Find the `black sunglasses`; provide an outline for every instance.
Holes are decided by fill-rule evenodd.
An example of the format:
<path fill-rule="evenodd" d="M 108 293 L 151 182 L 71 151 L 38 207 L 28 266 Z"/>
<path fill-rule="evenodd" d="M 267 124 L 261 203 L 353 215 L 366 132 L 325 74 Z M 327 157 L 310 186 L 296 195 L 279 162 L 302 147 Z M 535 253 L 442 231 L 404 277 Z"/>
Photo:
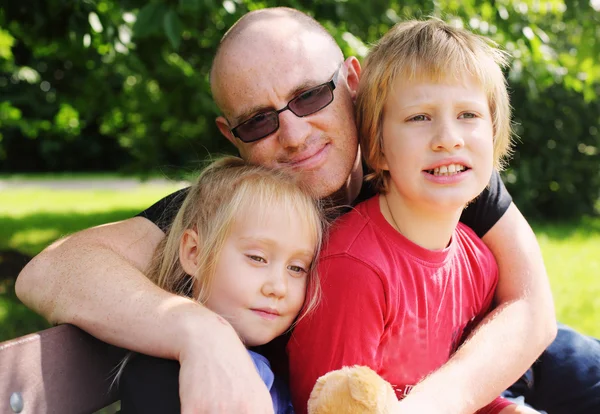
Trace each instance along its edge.
<path fill-rule="evenodd" d="M 338 75 L 342 66 L 341 64 L 334 74 L 331 80 L 327 82 L 305 91 L 291 99 L 285 107 L 279 110 L 272 110 L 260 113 L 243 122 L 231 129 L 232 134 L 245 143 L 250 143 L 262 139 L 275 132 L 279 127 L 279 114 L 284 111 L 289 109 L 292 113 L 298 117 L 305 117 L 315 113 L 327 107 L 334 100 L 334 94 L 333 92 L 336 87 Z"/>

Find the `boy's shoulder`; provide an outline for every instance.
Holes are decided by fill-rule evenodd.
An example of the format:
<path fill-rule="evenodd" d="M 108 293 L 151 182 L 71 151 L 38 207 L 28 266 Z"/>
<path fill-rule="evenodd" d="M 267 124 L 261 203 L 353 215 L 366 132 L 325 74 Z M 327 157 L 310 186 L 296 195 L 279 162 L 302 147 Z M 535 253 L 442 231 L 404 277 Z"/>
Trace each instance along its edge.
<path fill-rule="evenodd" d="M 378 236 L 377 231 L 373 223 L 373 215 L 374 209 L 378 209 L 378 197 L 376 196 L 356 205 L 347 213 L 335 220 L 331 227 L 321 258 L 331 257 L 335 255 L 344 254 L 359 258 L 370 258 L 378 249 Z"/>
<path fill-rule="evenodd" d="M 458 249 L 462 251 L 465 256 L 470 259 L 472 265 L 476 264 L 485 268 L 496 267 L 496 260 L 488 246 L 484 242 L 469 226 L 459 222 L 453 236 L 457 238 Z"/>

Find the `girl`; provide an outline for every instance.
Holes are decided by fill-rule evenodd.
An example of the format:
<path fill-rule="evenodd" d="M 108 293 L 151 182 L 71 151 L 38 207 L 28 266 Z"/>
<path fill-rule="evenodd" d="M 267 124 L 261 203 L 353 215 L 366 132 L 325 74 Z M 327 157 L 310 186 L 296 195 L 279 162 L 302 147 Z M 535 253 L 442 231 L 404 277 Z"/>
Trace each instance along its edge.
<path fill-rule="evenodd" d="M 316 256 L 321 244 L 324 221 L 319 205 L 292 177 L 283 172 L 247 165 L 239 158 L 227 157 L 213 163 L 204 170 L 196 184 L 192 186 L 167 235 L 157 248 L 148 277 L 160 287 L 170 292 L 192 297 L 227 320 L 248 348 L 264 345 L 288 331 L 296 319 L 308 313 L 318 301 L 319 286 L 314 268 Z M 126 365 L 120 387 L 123 413 L 146 412 L 180 412 L 177 385 L 178 363 L 139 355 Z M 268 361 L 262 355 L 249 351 L 257 369 L 271 393 L 275 413 L 292 413 L 287 391 L 275 379 Z"/>

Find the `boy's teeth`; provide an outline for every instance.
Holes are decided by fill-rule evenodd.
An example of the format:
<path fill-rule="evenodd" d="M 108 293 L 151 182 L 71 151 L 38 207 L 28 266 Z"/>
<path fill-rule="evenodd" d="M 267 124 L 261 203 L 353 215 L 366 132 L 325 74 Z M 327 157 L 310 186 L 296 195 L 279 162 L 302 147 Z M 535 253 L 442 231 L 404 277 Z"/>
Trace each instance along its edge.
<path fill-rule="evenodd" d="M 428 170 L 432 172 L 434 176 L 445 175 L 443 176 L 453 175 L 457 173 L 459 173 L 465 170 L 467 168 L 462 165 L 456 164 L 449 164 L 451 165 L 437 167 L 432 170 Z"/>

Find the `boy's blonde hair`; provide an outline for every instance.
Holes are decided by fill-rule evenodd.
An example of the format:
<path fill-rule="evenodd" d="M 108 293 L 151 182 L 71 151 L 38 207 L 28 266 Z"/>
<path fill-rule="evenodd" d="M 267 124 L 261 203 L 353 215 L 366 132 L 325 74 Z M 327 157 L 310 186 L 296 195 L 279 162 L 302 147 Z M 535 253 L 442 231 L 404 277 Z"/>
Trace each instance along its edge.
<path fill-rule="evenodd" d="M 377 189 L 385 192 L 387 171 L 381 169 L 383 155 L 382 126 L 385 103 L 396 79 L 400 76 L 407 81 L 422 81 L 438 83 L 450 80 L 463 81 L 466 76 L 472 76 L 478 81 L 486 93 L 492 118 L 494 137 L 494 167 L 501 170 L 505 157 L 511 153 L 511 111 L 506 82 L 502 70 L 507 64 L 507 53 L 498 49 L 497 44 L 490 40 L 463 29 L 454 27 L 438 19 L 432 19 L 422 21 L 410 21 L 399 23 L 391 29 L 373 46 L 364 62 L 356 104 L 356 115 L 362 153 L 368 165 L 374 171 L 366 177 L 373 180 Z"/>
<path fill-rule="evenodd" d="M 315 267 L 325 228 L 325 223 L 319 203 L 305 190 L 300 187 L 294 178 L 286 173 L 248 164 L 238 157 L 226 157 L 212 163 L 202 172 L 197 181 L 190 189 L 166 236 L 157 247 L 155 254 L 147 274 L 150 279 L 163 289 L 176 294 L 190 296 L 194 291 L 197 302 L 204 303 L 208 299 L 217 261 L 225 241 L 229 234 L 235 220 L 261 220 L 261 215 L 266 216 L 271 209 L 281 209 L 302 219 L 307 229 L 313 230 L 316 243 L 314 256 L 309 273 L 307 295 L 301 316 L 305 315 L 316 306 L 320 293 L 320 287 Z M 197 232 L 200 242 L 198 257 L 199 269 L 192 278 L 184 270 L 179 260 L 179 249 L 182 236 L 187 229 L 192 229 Z"/>

